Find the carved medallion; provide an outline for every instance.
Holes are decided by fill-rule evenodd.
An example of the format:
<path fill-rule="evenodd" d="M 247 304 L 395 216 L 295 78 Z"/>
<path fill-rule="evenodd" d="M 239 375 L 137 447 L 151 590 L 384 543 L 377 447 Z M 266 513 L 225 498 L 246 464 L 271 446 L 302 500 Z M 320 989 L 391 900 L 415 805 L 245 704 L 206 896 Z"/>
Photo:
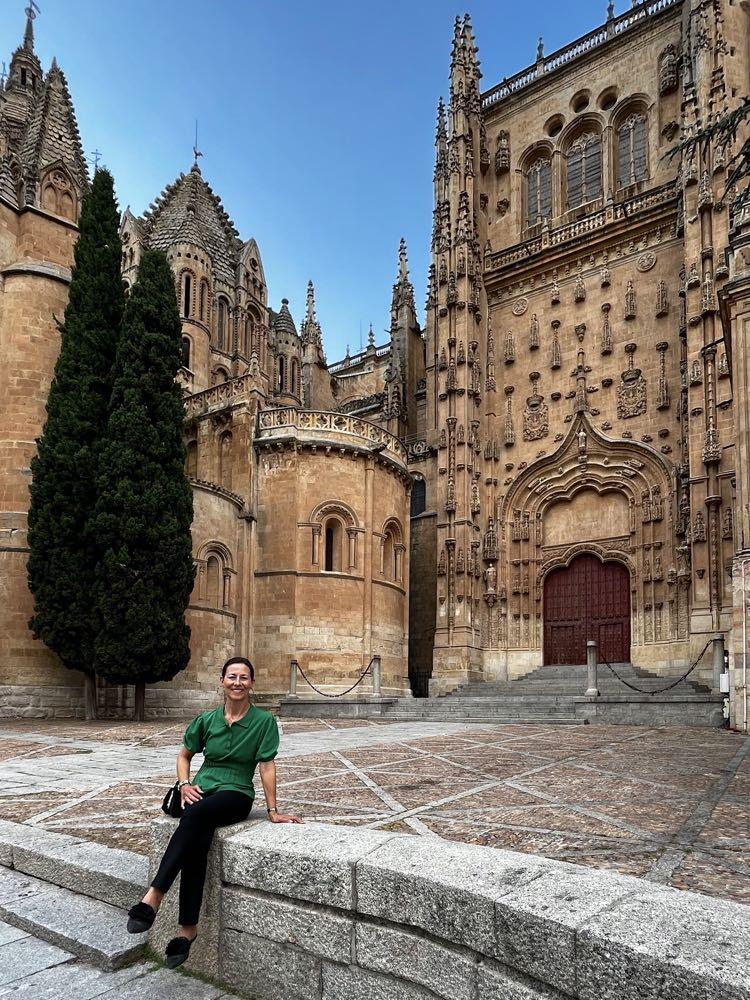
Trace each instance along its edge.
<path fill-rule="evenodd" d="M 528 300 L 525 298 L 519 298 L 514 304 L 512 308 L 513 314 L 517 316 L 523 315 L 528 309 Z"/>
<path fill-rule="evenodd" d="M 655 265 L 657 260 L 656 256 L 653 252 L 648 251 L 639 258 L 636 265 L 638 270 L 642 272 L 646 272 L 652 269 Z"/>

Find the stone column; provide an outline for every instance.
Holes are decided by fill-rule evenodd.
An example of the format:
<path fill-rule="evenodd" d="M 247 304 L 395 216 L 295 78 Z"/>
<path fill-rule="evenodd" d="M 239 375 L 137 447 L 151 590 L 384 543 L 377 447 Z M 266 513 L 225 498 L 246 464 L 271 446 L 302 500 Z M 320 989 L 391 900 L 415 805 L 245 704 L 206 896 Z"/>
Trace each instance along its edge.
<path fill-rule="evenodd" d="M 597 671 L 598 649 L 596 641 L 592 640 L 587 640 L 587 689 L 585 693 L 585 697 L 599 697 L 599 692 L 597 686 Z"/>

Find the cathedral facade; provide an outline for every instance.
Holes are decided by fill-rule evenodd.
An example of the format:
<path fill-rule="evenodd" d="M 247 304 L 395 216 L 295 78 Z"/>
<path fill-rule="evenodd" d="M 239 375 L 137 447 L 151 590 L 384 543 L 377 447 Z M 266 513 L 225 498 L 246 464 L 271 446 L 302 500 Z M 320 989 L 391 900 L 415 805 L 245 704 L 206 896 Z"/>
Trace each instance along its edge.
<path fill-rule="evenodd" d="M 419 326 L 404 244 L 399 248 L 388 341 L 328 364 L 310 283 L 305 315 L 297 326 L 284 299 L 277 311 L 270 305 L 259 246 L 240 236 L 196 164 L 166 188 L 143 216 L 123 214 L 123 278 L 131 285 L 143 247 L 163 248 L 172 263 L 181 313 L 187 469 L 194 491 L 195 587 L 187 614 L 192 632 L 192 663 L 172 683 L 149 690 L 150 711 L 167 713 L 212 703 L 217 665 L 233 652 L 251 656 L 260 665 L 258 690 L 272 698 L 288 691 L 291 658 L 321 687 L 340 691 L 379 654 L 385 694 L 442 694 L 467 681 L 513 679 L 544 663 L 581 663 L 591 637 L 604 657 L 673 676 L 687 669 L 715 633 L 724 633 L 730 653 L 734 723 L 746 721 L 746 553 L 750 544 L 748 358 L 743 335 L 750 331 L 750 221 L 724 187 L 732 149 L 708 143 L 691 156 L 671 154 L 677 144 L 737 106 L 750 89 L 749 17 L 746 5 L 722 0 L 646 0 L 560 50 L 502 82 L 484 89 L 469 17 L 455 24 L 448 103 L 438 105 L 432 244 L 424 330 Z M 0 95 L 0 417 L 1 711 L 77 713 L 81 686 L 27 631 L 31 605 L 25 582 L 25 513 L 28 507 L 28 468 L 57 354 L 55 316 L 63 313 L 78 211 L 87 180 L 71 99 L 59 67 L 41 72 L 30 19 Z M 123 691 L 102 689 L 102 704 L 117 705 Z M 31 690 L 23 682 L 30 666 L 41 680 Z M 704 656 L 697 674 L 710 680 L 710 656 Z"/>

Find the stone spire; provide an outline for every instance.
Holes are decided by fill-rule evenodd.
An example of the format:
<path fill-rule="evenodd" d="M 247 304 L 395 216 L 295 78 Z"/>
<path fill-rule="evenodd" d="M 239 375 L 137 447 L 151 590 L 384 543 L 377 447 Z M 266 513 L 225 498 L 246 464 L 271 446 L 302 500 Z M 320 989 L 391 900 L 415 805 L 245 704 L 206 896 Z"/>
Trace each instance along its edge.
<path fill-rule="evenodd" d="M 414 290 L 408 276 L 408 269 L 407 250 L 405 240 L 401 237 L 398 254 L 398 273 L 397 280 L 393 287 L 392 308 L 392 327 L 397 323 L 399 310 L 405 305 L 414 312 Z"/>
<path fill-rule="evenodd" d="M 309 344 L 318 348 L 322 347 L 322 337 L 320 325 L 316 319 L 315 306 L 315 296 L 313 283 L 310 279 L 307 286 L 306 301 L 306 313 L 300 329 L 301 340 L 303 345 Z"/>
<path fill-rule="evenodd" d="M 23 44 L 23 48 L 30 53 L 34 53 L 34 35 L 33 22 L 36 17 L 38 7 L 34 2 L 30 2 L 28 7 L 24 8 L 27 17 Z"/>

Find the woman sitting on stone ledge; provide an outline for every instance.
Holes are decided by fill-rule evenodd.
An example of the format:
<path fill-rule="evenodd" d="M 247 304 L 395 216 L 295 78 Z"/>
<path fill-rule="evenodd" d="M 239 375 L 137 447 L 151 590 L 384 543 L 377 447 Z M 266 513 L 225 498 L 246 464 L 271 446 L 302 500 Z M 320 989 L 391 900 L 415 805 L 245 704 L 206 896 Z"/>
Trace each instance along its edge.
<path fill-rule="evenodd" d="M 166 965 L 172 969 L 185 961 L 196 936 L 207 866 L 207 857 L 216 828 L 246 820 L 250 814 L 254 797 L 253 775 L 258 765 L 269 817 L 273 823 L 300 823 L 296 817 L 280 814 L 276 806 L 276 772 L 274 759 L 279 749 L 278 727 L 274 715 L 249 703 L 254 681 L 254 669 L 250 661 L 242 657 L 232 657 L 223 665 L 220 684 L 224 697 L 224 705 L 202 713 L 188 725 L 177 759 L 177 771 L 183 814 L 165 852 L 156 875 L 143 900 L 130 908 L 127 929 L 132 933 L 140 933 L 150 929 L 163 898 L 180 872 L 179 909 L 179 933 L 166 946 Z M 204 763 L 191 783 L 190 777 L 191 759 L 198 752 L 204 752 Z"/>

